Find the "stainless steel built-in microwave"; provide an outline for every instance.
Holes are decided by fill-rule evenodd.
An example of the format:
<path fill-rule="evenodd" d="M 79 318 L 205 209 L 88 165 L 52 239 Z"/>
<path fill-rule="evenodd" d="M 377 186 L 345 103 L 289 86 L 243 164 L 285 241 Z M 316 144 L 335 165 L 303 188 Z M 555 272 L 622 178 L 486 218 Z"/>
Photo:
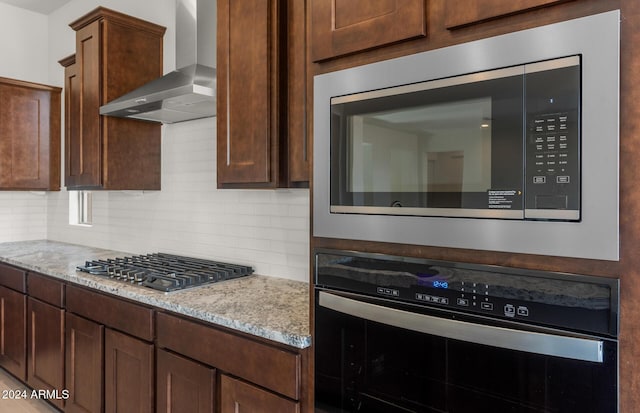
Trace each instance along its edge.
<path fill-rule="evenodd" d="M 602 259 L 618 260 L 619 11 L 615 11 L 316 76 L 314 84 L 314 236 Z"/>
<path fill-rule="evenodd" d="M 580 220 L 580 114 L 581 64 L 578 56 L 573 56 L 337 97 L 331 98 L 331 181 L 330 212 L 335 213 L 354 213 L 482 218 Z"/>

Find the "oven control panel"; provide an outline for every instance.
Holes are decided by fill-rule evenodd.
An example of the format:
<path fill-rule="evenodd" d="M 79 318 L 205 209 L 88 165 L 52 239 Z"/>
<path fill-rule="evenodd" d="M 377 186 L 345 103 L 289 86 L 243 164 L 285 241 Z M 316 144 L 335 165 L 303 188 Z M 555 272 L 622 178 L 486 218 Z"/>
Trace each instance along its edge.
<path fill-rule="evenodd" d="M 479 315 L 493 318 L 554 327 L 569 328 L 578 331 L 617 335 L 618 279 L 613 279 L 572 274 L 547 272 L 492 266 L 469 264 L 350 252 L 336 252 L 316 253 L 315 281 L 317 287 L 349 292 L 410 305 Z"/>

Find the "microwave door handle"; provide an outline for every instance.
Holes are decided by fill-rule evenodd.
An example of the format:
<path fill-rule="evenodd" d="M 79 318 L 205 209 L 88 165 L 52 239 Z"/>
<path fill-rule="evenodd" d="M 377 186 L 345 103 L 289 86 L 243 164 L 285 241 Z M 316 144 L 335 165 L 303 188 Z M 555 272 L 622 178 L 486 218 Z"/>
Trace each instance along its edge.
<path fill-rule="evenodd" d="M 550 356 L 560 357 L 590 362 L 603 363 L 603 342 L 598 340 L 518 330 L 449 319 L 414 313 L 360 301 L 322 291 L 319 294 L 319 305 L 323 307 L 356 317 L 379 323 L 437 336 L 478 344 Z"/>

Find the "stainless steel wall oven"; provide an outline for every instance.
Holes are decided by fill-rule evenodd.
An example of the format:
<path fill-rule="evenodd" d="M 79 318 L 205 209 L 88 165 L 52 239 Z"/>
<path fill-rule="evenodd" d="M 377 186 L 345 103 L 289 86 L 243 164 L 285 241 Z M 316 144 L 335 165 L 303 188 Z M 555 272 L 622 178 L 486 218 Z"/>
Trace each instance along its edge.
<path fill-rule="evenodd" d="M 569 274 L 553 273 L 319 249 L 315 255 L 315 398 L 317 413 L 371 412 L 375 413 L 416 412 L 523 412 L 606 413 L 618 411 L 618 280 Z"/>

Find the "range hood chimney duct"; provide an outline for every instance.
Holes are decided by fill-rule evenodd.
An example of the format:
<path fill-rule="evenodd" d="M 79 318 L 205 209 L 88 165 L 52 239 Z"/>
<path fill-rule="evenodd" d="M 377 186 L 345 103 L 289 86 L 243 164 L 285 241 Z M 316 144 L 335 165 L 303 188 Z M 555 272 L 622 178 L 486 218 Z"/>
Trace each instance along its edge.
<path fill-rule="evenodd" d="M 176 70 L 157 79 L 100 107 L 100 115 L 132 118 L 165 123 L 173 123 L 214 116 L 216 115 L 216 73 L 215 68 L 216 60 L 216 0 L 176 0 Z"/>

